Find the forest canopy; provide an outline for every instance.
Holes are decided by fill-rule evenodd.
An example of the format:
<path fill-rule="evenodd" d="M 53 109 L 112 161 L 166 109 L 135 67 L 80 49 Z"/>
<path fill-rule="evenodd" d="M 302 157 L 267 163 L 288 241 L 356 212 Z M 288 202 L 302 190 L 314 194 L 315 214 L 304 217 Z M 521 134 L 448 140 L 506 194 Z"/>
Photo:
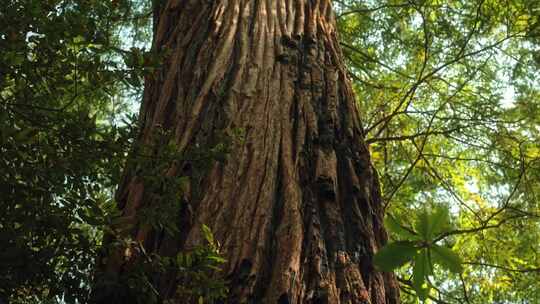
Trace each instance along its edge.
<path fill-rule="evenodd" d="M 402 303 L 540 303 L 540 2 L 533 0 L 468 0 L 464 1 L 420 0 L 342 0 L 333 2 L 341 46 L 359 109 L 365 140 L 380 182 L 389 241 L 374 258 L 380 270 L 396 272 Z M 125 166 L 138 167 L 150 185 L 166 185 L 181 190 L 163 192 L 163 209 L 146 210 L 140 221 L 173 234 L 180 229 L 170 213 L 182 204 L 177 191 L 185 191 L 185 178 L 168 179 L 159 175 L 164 165 L 187 155 L 178 155 L 165 130 L 156 136 L 157 144 L 165 147 L 158 157 L 147 158 L 148 147 L 134 147 L 140 125 L 137 115 L 145 80 L 159 70 L 167 52 L 151 49 L 154 9 L 159 6 L 159 0 L 11 0 L 0 7 L 0 303 L 86 303 L 91 295 L 98 256 L 110 246 L 134 240 L 118 238 L 113 242 L 103 242 L 104 235 L 115 236 L 126 226 L 119 214 L 115 194 Z M 227 282 L 212 279 L 223 261 L 211 231 L 203 225 L 207 245 L 191 252 L 180 252 L 174 260 L 152 255 L 127 280 L 131 289 L 140 291 L 140 303 L 157 303 L 159 294 L 147 279 L 156 268 L 173 266 L 181 269 L 183 286 L 177 292 L 201 303 L 215 303 L 227 293 Z M 242 140 L 242 129 L 215 146 L 193 149 L 189 157 L 197 160 L 194 170 L 204 170 L 211 162 L 227 159 L 229 142 Z"/>

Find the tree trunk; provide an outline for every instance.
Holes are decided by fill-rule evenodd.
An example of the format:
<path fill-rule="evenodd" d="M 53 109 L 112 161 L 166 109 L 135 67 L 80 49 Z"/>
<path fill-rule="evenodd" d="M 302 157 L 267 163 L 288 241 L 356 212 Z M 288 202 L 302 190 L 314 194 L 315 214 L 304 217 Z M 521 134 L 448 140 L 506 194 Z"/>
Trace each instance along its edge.
<path fill-rule="evenodd" d="M 226 260 L 223 270 L 230 285 L 229 303 L 398 303 L 398 288 L 393 275 L 377 272 L 372 263 L 373 254 L 387 241 L 382 219 L 383 212 L 376 173 L 371 165 L 351 86 L 342 57 L 330 0 L 167 0 L 156 10 L 153 48 L 157 51 L 167 50 L 167 58 L 159 73 L 146 79 L 145 93 L 141 111 L 141 142 L 149 142 L 157 125 L 171 131 L 180 151 L 219 142 L 219 137 L 239 129 L 244 131 L 244 140 L 231 142 L 230 152 L 223 161 L 215 161 L 203 176 L 196 175 L 189 161 L 173 164 L 166 174 L 191 176 L 191 191 L 184 209 L 180 237 L 168 237 L 146 228 L 138 228 L 132 234 L 150 251 L 170 256 L 204 242 L 199 226 L 202 222 L 212 229 Z M 135 215 L 141 206 L 151 204 L 149 192 L 132 171 L 126 177 L 117 195 L 125 217 Z M 108 271 L 120 271 L 125 265 L 111 258 L 107 265 Z M 158 285 L 166 294 L 174 282 L 162 277 Z"/>

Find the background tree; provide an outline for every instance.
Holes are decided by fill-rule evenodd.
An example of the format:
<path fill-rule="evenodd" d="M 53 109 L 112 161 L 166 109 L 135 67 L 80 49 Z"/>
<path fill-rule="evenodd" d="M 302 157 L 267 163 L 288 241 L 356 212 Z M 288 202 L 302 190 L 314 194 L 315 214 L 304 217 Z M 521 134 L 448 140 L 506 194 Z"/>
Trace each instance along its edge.
<path fill-rule="evenodd" d="M 149 180 L 139 166 L 130 167 L 119 190 L 118 199 L 125 219 L 137 227 L 129 233 L 138 245 L 128 245 L 109 255 L 104 266 L 105 277 L 119 279 L 147 256 L 141 250 L 169 257 L 203 244 L 206 240 L 199 227 L 204 223 L 210 227 L 225 259 L 222 269 L 230 285 L 226 302 L 287 303 L 398 303 L 397 285 L 392 275 L 379 272 L 373 267 L 372 256 L 385 242 L 386 236 L 383 226 L 383 207 L 376 175 L 371 165 L 352 91 L 338 42 L 331 1 L 280 1 L 264 2 L 242 1 L 190 2 L 164 1 L 155 6 L 153 52 L 166 52 L 162 70 L 147 76 L 140 118 L 141 132 L 137 141 L 139 145 L 150 146 L 155 154 L 160 152 L 164 145 L 153 145 L 157 128 L 170 134 L 178 152 L 184 156 L 157 173 L 167 177 L 190 176 L 178 218 L 180 231 L 173 235 L 141 220 L 140 214 L 168 203 L 163 199 L 165 180 L 157 184 Z M 214 161 L 204 171 L 189 157 L 197 147 L 214 147 L 224 140 L 229 153 L 220 161 Z M 176 272 L 153 276 L 159 297 L 174 299 L 179 283 Z M 119 283 L 108 290 L 97 290 L 97 301 L 103 304 L 127 295 L 118 293 Z"/>

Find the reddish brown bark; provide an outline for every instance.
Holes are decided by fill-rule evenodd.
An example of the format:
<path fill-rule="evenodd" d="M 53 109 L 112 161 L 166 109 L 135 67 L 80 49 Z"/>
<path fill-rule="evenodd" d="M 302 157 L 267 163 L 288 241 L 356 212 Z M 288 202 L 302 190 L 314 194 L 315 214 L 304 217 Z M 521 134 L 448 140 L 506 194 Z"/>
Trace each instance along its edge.
<path fill-rule="evenodd" d="M 340 50 L 330 0 L 168 0 L 156 12 L 154 49 L 168 51 L 168 58 L 159 74 L 147 79 L 141 114 L 141 142 L 149 142 L 152 132 L 158 125 L 172 131 L 180 150 L 214 143 L 220 135 L 239 128 L 245 131 L 245 140 L 234 142 L 225 161 L 215 163 L 206 175 L 191 178 L 191 187 L 200 189 L 199 194 L 188 196 L 179 238 L 163 237 L 148 229 L 140 228 L 133 233 L 148 249 L 168 256 L 204 242 L 199 227 L 202 222 L 212 228 L 227 261 L 224 268 L 231 290 L 228 303 L 398 303 L 397 285 L 393 276 L 375 271 L 371 258 L 387 239 L 382 222 L 383 213 L 376 175 L 371 165 L 353 95 Z M 133 216 L 141 206 L 151 203 L 142 183 L 132 174 L 128 174 L 119 191 L 119 199 L 125 217 Z M 189 162 L 172 166 L 167 174 L 192 174 Z M 170 279 L 160 278 L 160 290 L 166 293 L 172 289 Z M 108 271 L 120 271 L 122 265 L 110 259 Z"/>

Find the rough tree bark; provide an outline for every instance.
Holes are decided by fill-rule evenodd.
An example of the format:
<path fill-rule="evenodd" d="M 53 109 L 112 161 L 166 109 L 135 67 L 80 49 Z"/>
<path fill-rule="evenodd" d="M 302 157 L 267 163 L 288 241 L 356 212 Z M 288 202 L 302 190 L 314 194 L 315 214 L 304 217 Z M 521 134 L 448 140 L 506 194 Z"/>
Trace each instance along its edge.
<path fill-rule="evenodd" d="M 227 261 L 223 268 L 232 289 L 227 303 L 398 303 L 398 289 L 394 276 L 374 270 L 371 256 L 387 241 L 382 222 L 383 212 L 376 173 L 372 168 L 353 94 L 341 54 L 330 0 L 167 0 L 156 10 L 153 48 L 168 51 L 168 58 L 159 74 L 147 79 L 141 113 L 141 141 L 147 142 L 157 125 L 172 131 L 180 150 L 215 142 L 219 135 L 241 127 L 245 133 L 245 140 L 234 143 L 225 161 L 214 163 L 206 175 L 191 178 L 191 186 L 203 190 L 199 195 L 187 197 L 189 208 L 183 214 L 180 238 L 161 237 L 150 229 L 138 228 L 132 234 L 151 251 L 166 255 L 190 248 L 204 241 L 198 225 L 203 222 L 212 229 Z M 125 216 L 134 215 L 141 206 L 150 204 L 148 192 L 135 174 L 128 174 L 119 191 L 119 201 Z M 173 164 L 167 174 L 191 174 L 190 163 Z M 122 264 L 111 262 L 107 266 L 109 271 L 121 271 Z M 163 278 L 159 287 L 167 292 L 167 283 Z"/>

